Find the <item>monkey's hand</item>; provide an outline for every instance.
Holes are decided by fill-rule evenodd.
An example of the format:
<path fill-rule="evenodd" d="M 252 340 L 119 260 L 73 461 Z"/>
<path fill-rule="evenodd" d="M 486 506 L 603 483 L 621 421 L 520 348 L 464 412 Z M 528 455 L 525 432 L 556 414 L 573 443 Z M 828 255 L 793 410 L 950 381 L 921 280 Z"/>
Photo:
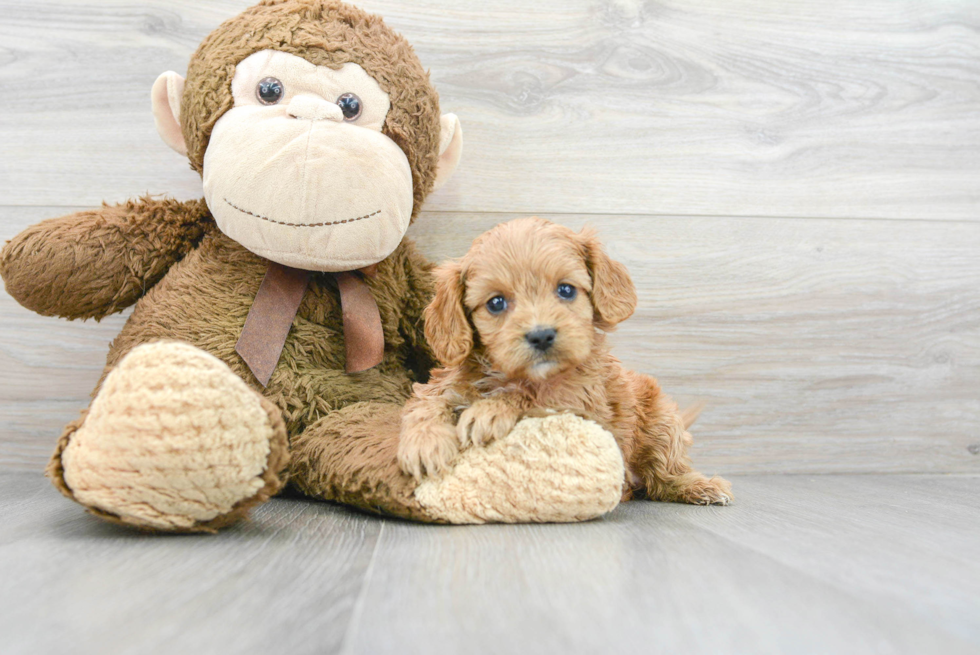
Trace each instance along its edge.
<path fill-rule="evenodd" d="M 163 277 L 167 271 L 199 242 L 212 219 L 203 200 L 180 202 L 172 199 L 158 200 L 147 198 L 48 220 L 32 226 L 8 242 L 0 254 L 0 271 L 8 293 L 22 305 L 42 315 L 54 315 L 71 319 L 100 318 L 130 306 Z"/>
<path fill-rule="evenodd" d="M 490 397 L 475 401 L 470 407 L 463 411 L 457 424 L 457 433 L 459 441 L 464 447 L 471 443 L 476 446 L 484 446 L 507 435 L 514 427 L 521 416 L 521 410 L 512 403 L 503 398 Z"/>

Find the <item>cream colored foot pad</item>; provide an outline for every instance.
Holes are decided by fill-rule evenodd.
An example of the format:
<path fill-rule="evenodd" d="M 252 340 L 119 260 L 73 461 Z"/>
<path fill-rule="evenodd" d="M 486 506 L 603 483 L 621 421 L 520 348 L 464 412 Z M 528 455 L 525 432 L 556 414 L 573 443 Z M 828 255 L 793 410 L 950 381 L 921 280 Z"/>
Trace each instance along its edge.
<path fill-rule="evenodd" d="M 273 429 L 258 396 L 218 358 L 184 343 L 161 342 L 137 347 L 108 375 L 82 427 L 73 435 L 62 456 L 65 481 L 79 502 L 122 517 L 128 522 L 159 529 L 186 528 L 230 512 L 235 504 L 253 496 L 265 485 L 261 477 L 267 464 Z"/>
<path fill-rule="evenodd" d="M 612 435 L 593 422 L 567 413 L 543 418 L 524 418 L 508 436 L 485 447 L 472 447 L 459 454 L 452 470 L 444 476 L 423 481 L 415 491 L 416 500 L 433 516 L 453 523 L 520 522 L 568 522 L 592 519 L 610 511 L 618 505 L 623 491 L 624 469 L 622 455 Z"/>

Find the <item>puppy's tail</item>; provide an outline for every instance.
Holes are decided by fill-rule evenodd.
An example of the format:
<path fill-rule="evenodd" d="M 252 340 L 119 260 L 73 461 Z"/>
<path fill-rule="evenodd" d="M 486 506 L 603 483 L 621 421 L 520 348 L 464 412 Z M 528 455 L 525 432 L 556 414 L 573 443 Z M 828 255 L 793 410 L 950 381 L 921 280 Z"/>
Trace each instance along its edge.
<path fill-rule="evenodd" d="M 688 430 L 695 422 L 705 408 L 705 403 L 700 401 L 680 411 L 680 414 L 685 430 Z"/>

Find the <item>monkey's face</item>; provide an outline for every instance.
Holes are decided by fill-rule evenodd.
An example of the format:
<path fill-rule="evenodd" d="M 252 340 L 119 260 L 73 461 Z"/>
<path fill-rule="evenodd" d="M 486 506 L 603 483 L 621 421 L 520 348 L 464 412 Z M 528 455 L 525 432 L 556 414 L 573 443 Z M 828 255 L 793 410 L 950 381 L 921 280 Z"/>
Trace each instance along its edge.
<path fill-rule="evenodd" d="M 165 143 L 187 157 L 192 167 L 202 173 L 207 204 L 221 230 L 250 250 L 273 261 L 299 268 L 324 271 L 355 270 L 381 261 L 395 250 L 428 194 L 449 180 L 462 154 L 462 129 L 454 114 L 439 115 L 439 98 L 410 44 L 386 26 L 381 19 L 337 0 L 265 0 L 218 27 L 201 45 L 189 64 L 187 79 L 172 71 L 161 74 L 152 88 L 154 119 Z"/>
<path fill-rule="evenodd" d="M 410 222 L 413 208 L 412 170 L 404 153 L 382 130 L 390 107 L 389 95 L 356 63 L 346 63 L 339 70 L 313 64 L 289 53 L 268 50 L 255 53 L 238 64 L 232 84 L 233 106 L 215 123 L 204 159 L 203 181 L 206 200 L 220 230 L 250 250 L 268 259 L 299 268 L 327 271 L 353 270 L 383 260 L 398 246 Z"/>

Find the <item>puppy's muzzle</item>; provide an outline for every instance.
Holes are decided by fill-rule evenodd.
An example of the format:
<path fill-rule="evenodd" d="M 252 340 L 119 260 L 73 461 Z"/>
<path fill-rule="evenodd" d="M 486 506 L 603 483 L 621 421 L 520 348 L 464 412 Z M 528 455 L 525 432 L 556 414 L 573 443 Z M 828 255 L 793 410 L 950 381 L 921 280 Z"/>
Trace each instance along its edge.
<path fill-rule="evenodd" d="M 549 350 L 553 346 L 558 332 L 554 328 L 548 327 L 540 327 L 540 326 L 525 334 L 525 339 L 533 348 L 539 352 L 543 353 Z"/>

